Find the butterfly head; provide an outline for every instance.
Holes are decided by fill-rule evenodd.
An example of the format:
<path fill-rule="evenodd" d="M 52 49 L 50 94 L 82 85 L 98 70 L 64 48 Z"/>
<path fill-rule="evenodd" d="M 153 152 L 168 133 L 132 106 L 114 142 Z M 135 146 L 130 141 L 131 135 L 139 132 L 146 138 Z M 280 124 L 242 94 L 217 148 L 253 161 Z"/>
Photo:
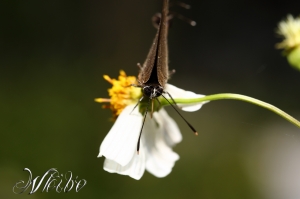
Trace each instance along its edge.
<path fill-rule="evenodd" d="M 144 95 L 150 98 L 151 99 L 161 96 L 163 93 L 163 87 L 157 84 L 153 85 L 147 85 L 142 88 L 143 90 Z"/>

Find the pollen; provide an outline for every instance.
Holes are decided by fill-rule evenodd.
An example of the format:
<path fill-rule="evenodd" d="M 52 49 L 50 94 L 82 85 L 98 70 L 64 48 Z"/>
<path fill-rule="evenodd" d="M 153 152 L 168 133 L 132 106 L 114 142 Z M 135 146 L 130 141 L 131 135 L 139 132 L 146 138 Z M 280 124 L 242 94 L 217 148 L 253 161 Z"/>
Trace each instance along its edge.
<path fill-rule="evenodd" d="M 295 19 L 292 15 L 288 15 L 286 20 L 281 21 L 278 26 L 277 34 L 284 38 L 284 40 L 280 43 L 279 43 L 275 46 L 280 49 L 284 49 L 289 50 L 294 48 L 300 46 L 300 16 L 296 18 Z"/>
<path fill-rule="evenodd" d="M 103 78 L 113 86 L 107 90 L 110 97 L 109 99 L 105 98 L 96 98 L 95 101 L 101 103 L 109 103 L 109 105 L 102 106 L 104 107 L 102 108 L 110 108 L 113 114 L 113 118 L 116 119 L 121 112 L 122 112 L 124 108 L 130 104 L 137 103 L 138 99 L 141 97 L 142 93 L 141 88 L 135 87 L 131 85 L 138 83 L 137 82 L 136 77 L 132 76 L 127 76 L 125 72 L 121 69 L 118 79 L 114 79 L 109 77 L 108 75 L 104 75 Z"/>

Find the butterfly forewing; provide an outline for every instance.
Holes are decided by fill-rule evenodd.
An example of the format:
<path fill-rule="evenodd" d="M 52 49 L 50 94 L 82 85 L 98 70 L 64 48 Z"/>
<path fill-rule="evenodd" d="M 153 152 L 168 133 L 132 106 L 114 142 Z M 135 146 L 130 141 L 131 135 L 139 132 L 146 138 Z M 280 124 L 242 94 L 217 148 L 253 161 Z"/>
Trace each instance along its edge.
<path fill-rule="evenodd" d="M 144 63 L 142 67 L 138 77 L 140 82 L 144 84 L 145 83 L 149 80 L 155 63 L 156 62 L 155 57 L 157 57 L 157 50 L 158 42 L 159 32 L 159 28 L 154 39 L 153 43 L 151 47 Z"/>
<path fill-rule="evenodd" d="M 168 15 L 169 9 L 168 0 L 164 0 L 163 2 L 163 6 L 160 23 L 160 28 L 159 41 L 157 60 L 157 72 L 158 80 L 161 86 L 164 87 L 167 82 L 168 78 L 168 71 L 169 73 L 168 64 L 168 45 L 167 41 L 168 27 Z"/>
<path fill-rule="evenodd" d="M 153 84 L 158 83 L 163 87 L 164 87 L 168 79 L 168 52 L 167 41 L 168 25 L 167 18 L 169 6 L 168 4 L 169 0 L 163 0 L 163 5 L 162 14 L 159 26 L 155 37 L 152 45 L 145 61 L 141 70 L 139 74 L 139 79 L 140 83 L 144 84 L 147 83 Z"/>

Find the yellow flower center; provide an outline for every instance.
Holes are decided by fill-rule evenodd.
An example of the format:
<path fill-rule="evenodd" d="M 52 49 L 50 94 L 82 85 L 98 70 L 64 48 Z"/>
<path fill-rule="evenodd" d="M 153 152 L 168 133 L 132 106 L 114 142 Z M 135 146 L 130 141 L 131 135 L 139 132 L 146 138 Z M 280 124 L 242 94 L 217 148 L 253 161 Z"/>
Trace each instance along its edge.
<path fill-rule="evenodd" d="M 118 79 L 113 79 L 106 75 L 103 76 L 105 80 L 112 84 L 112 88 L 108 89 L 108 94 L 109 92 L 110 99 L 104 98 L 96 98 L 95 101 L 101 103 L 105 102 L 109 102 L 111 104 L 102 107 L 106 108 L 110 108 L 112 110 L 113 114 L 113 118 L 116 119 L 126 106 L 130 104 L 137 103 L 138 99 L 141 97 L 142 93 L 140 88 L 132 86 L 132 84 L 137 84 L 136 77 L 132 76 L 127 76 L 125 72 L 121 70 Z"/>

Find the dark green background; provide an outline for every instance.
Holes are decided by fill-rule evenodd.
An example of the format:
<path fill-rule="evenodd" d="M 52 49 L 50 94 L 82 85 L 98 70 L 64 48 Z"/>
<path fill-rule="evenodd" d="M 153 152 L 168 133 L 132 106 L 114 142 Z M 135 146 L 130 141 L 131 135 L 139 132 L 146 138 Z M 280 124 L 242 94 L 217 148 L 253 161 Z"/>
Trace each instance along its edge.
<path fill-rule="evenodd" d="M 99 147 L 103 139 L 113 124 L 109 119 L 111 115 L 110 110 L 103 110 L 100 104 L 94 102 L 94 98 L 107 96 L 107 89 L 110 85 L 102 79 L 103 73 L 116 78 L 121 68 L 129 75 L 137 75 L 138 69 L 135 63 L 144 61 L 156 31 L 151 24 L 151 17 L 161 9 L 161 0 L 98 1 L 60 0 L 43 1 L 33 0 L 5 0 L 0 2 L 0 131 L 1 135 L 0 156 L 0 198 L 161 198 L 254 199 L 265 198 L 262 187 L 258 188 L 256 183 L 263 179 L 249 163 L 259 161 L 255 158 L 265 149 L 263 144 L 257 151 L 248 152 L 264 137 L 278 136 L 283 139 L 288 135 L 299 141 L 299 129 L 278 116 L 264 109 L 240 101 L 223 101 L 211 102 L 195 113 L 183 113 L 187 120 L 193 124 L 200 134 L 196 137 L 173 110 L 168 108 L 168 112 L 178 123 L 183 135 L 183 141 L 174 149 L 182 158 L 176 163 L 172 173 L 165 178 L 159 179 L 145 172 L 141 180 L 137 181 L 125 176 L 107 173 L 103 169 L 103 158 L 97 158 Z M 300 118 L 299 98 L 300 73 L 289 66 L 279 50 L 274 49 L 274 44 L 281 40 L 274 35 L 277 23 L 289 13 L 296 15 L 300 14 L 299 1 L 261 1 L 257 0 L 197 1 L 188 0 L 193 8 L 189 11 L 174 7 L 170 8 L 197 21 L 197 27 L 191 27 L 178 19 L 174 21 L 169 33 L 170 69 L 176 69 L 176 73 L 169 82 L 181 88 L 203 94 L 210 94 L 230 92 L 251 96 L 273 104 L 294 116 Z M 13 185 L 20 180 L 27 180 L 28 174 L 22 171 L 25 167 L 30 168 L 34 176 L 43 175 L 47 169 L 56 168 L 62 173 L 72 171 L 74 175 L 87 180 L 87 185 L 77 194 L 74 190 L 68 193 L 41 193 L 41 189 L 33 195 L 15 195 L 12 191 Z M 274 124 L 285 128 L 279 131 L 270 130 Z M 270 150 L 277 147 L 271 143 Z"/>

